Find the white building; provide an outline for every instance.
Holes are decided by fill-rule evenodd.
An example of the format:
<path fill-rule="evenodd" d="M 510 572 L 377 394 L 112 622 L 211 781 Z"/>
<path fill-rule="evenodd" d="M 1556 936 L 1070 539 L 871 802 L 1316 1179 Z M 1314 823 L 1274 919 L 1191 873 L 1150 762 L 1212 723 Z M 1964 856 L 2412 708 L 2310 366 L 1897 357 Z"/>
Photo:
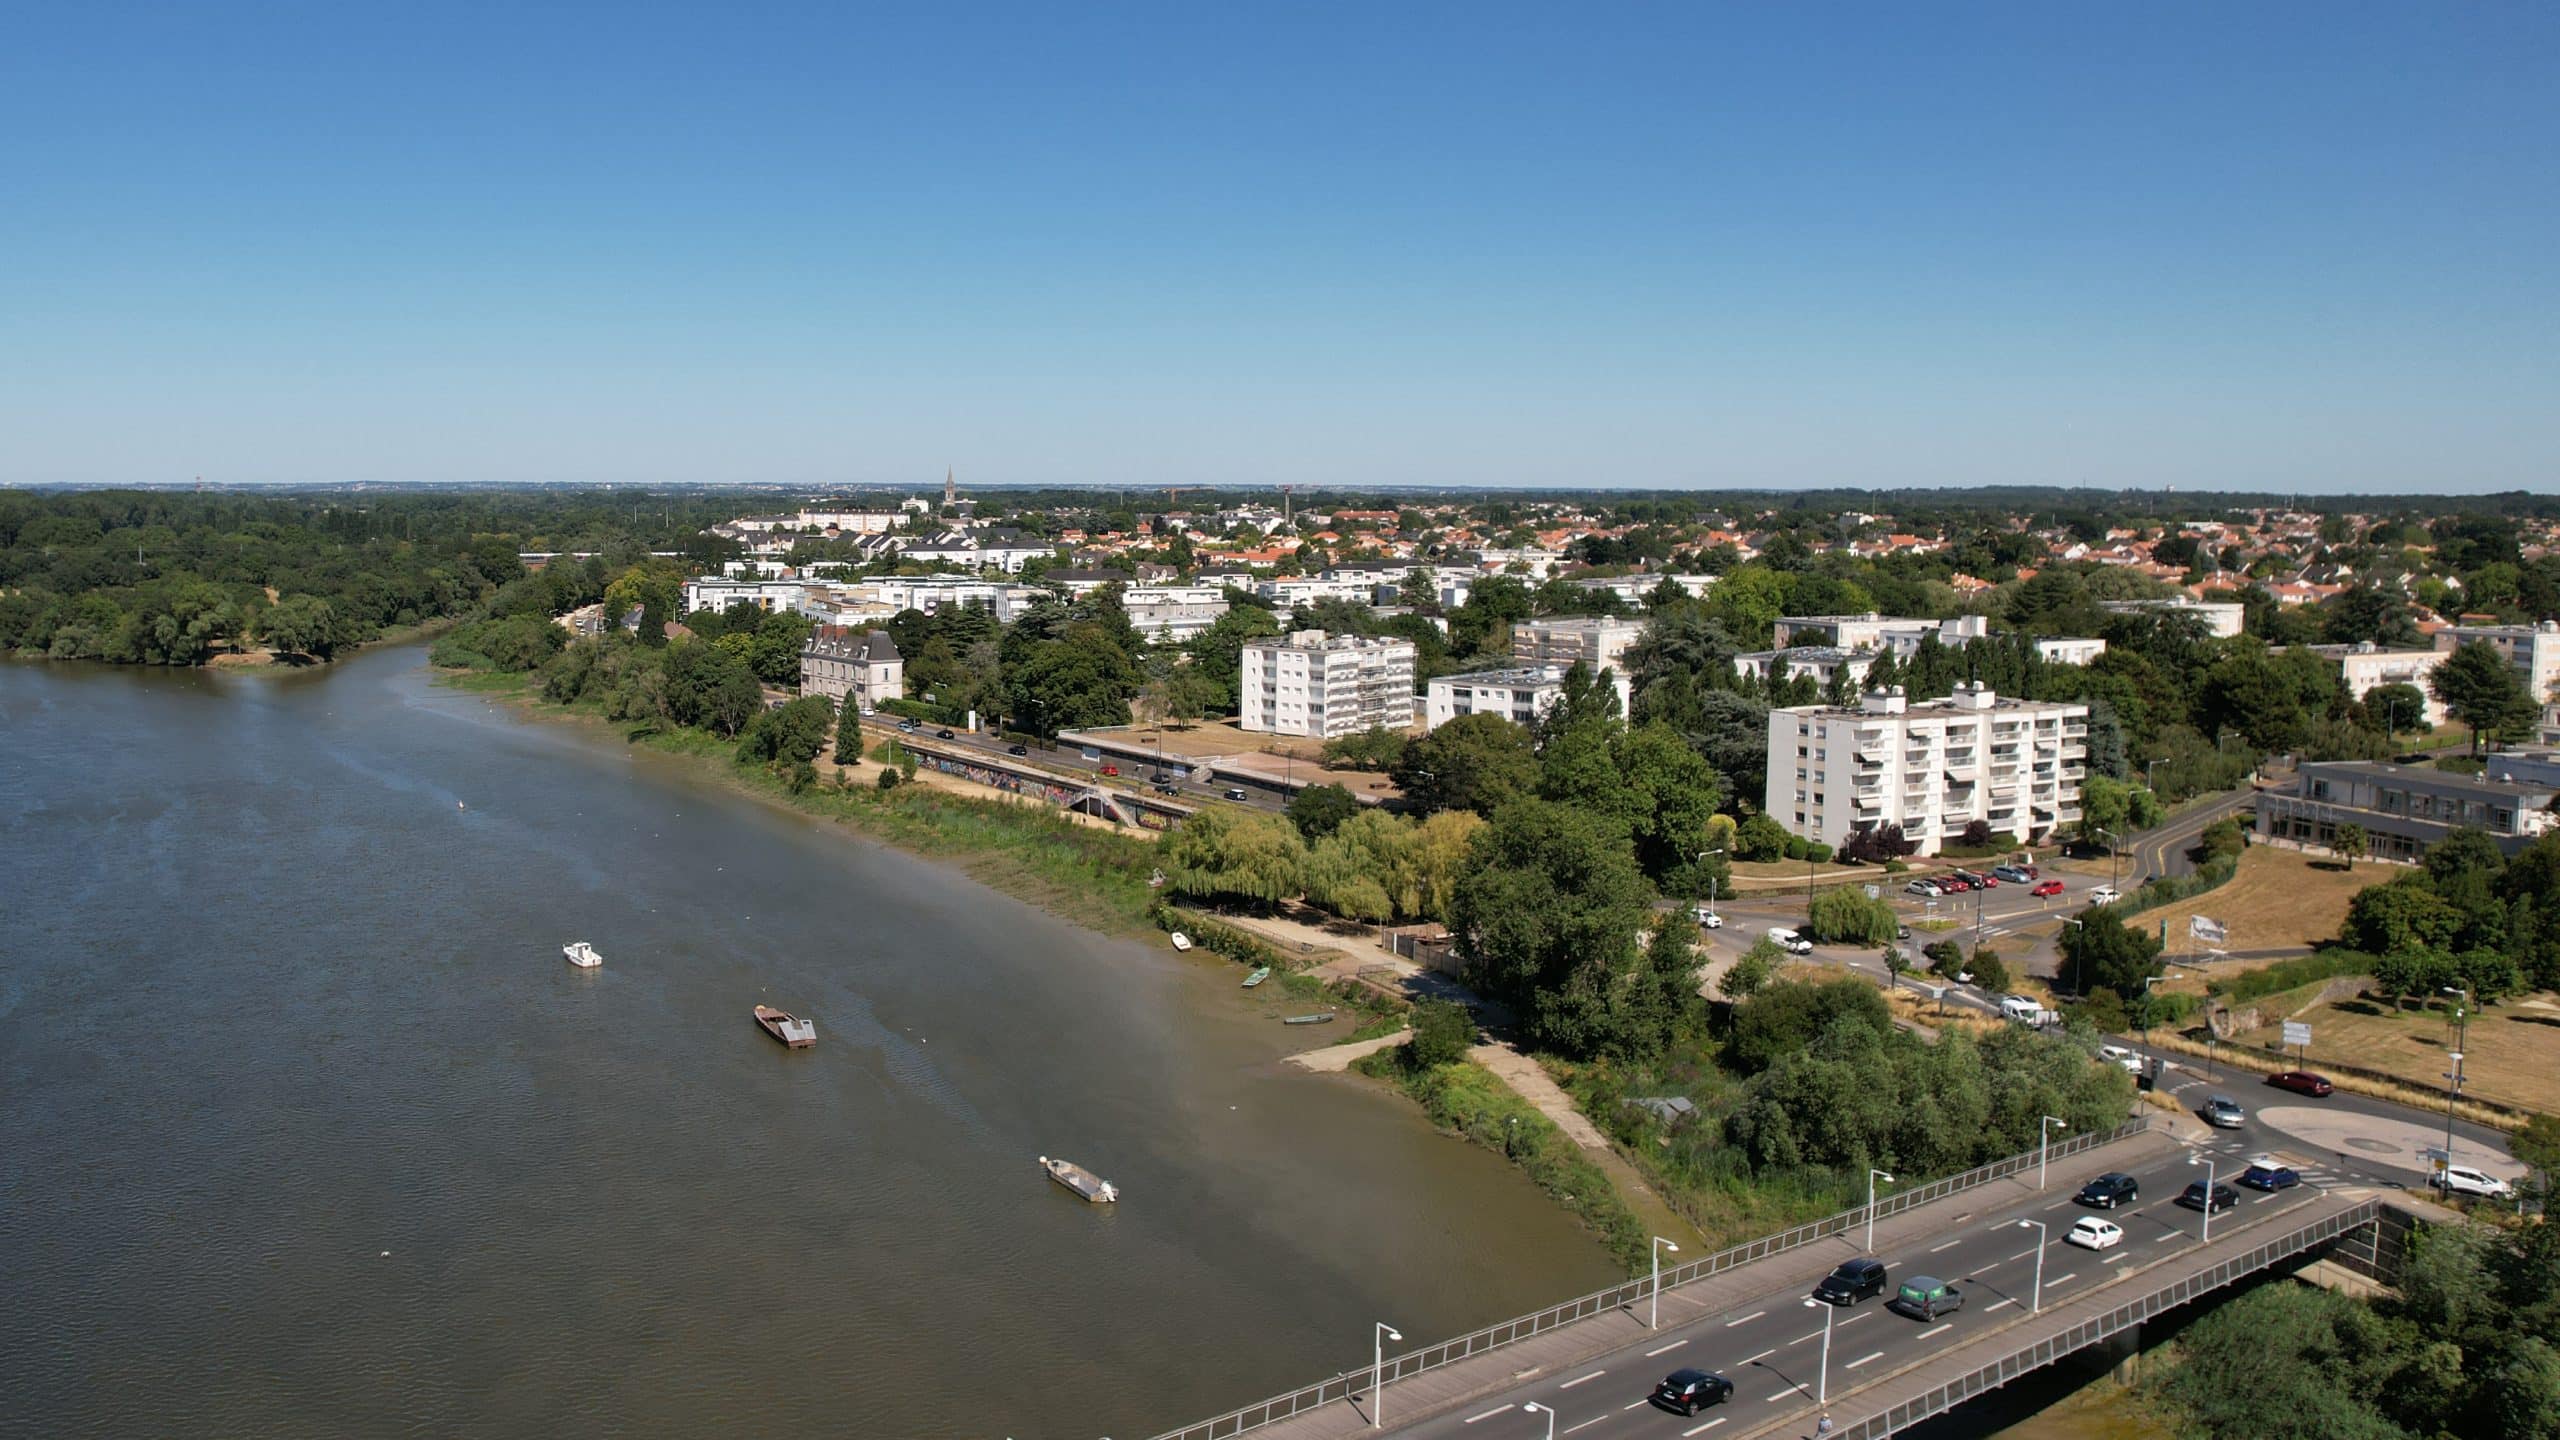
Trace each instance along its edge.
<path fill-rule="evenodd" d="M 837 588 L 855 597 L 888 606 L 892 614 L 911 609 L 930 614 L 947 607 L 970 607 L 988 610 L 1001 623 L 1010 623 L 1032 605 L 1056 598 L 1044 587 L 951 575 L 912 577 L 883 577 Z"/>
<path fill-rule="evenodd" d="M 2008 699 L 1972 684 L 1947 697 L 1911 704 L 1900 690 L 1868 693 L 1855 710 L 1812 705 L 1771 711 L 1765 812 L 1809 840 L 1837 846 L 1856 831 L 1896 822 L 1924 854 L 1960 837 L 1972 820 L 1986 821 L 1994 833 L 2025 840 L 2079 820 L 2089 706 Z"/>
<path fill-rule="evenodd" d="M 1196 637 L 1229 611 L 1223 587 L 1204 585 L 1143 585 L 1127 587 L 1123 592 L 1123 605 L 1134 627 L 1153 640 L 1180 643 Z"/>
<path fill-rule="evenodd" d="M 1284 577 L 1258 581 L 1255 587 L 1258 594 L 1279 607 L 1310 605 L 1326 600 L 1339 600 L 1362 604 L 1369 603 L 1378 582 L 1368 578 L 1356 576 L 1326 577 Z"/>
<path fill-rule="evenodd" d="M 1331 636 L 1320 629 L 1245 644 L 1241 652 L 1240 727 L 1246 731 L 1325 738 L 1347 735 L 1374 727 L 1402 730 L 1412 723 L 1416 647 L 1408 640 L 1347 635 Z"/>
<path fill-rule="evenodd" d="M 2450 626 L 2435 635 L 2436 648 L 2448 652 L 2467 642 L 2487 643 L 2514 665 L 2537 705 L 2560 700 L 2560 621 L 2546 620 L 2535 626 Z"/>
<path fill-rule="evenodd" d="M 1834 647 L 1809 645 L 1771 651 L 1738 653 L 1734 659 L 1736 674 L 1766 681 L 1776 677 L 1811 676 L 1817 683 L 1828 687 L 1837 672 L 1846 669 L 1853 682 L 1863 682 L 1879 655 L 1875 650 L 1847 651 Z"/>
<path fill-rule="evenodd" d="M 2207 635 L 2214 638 L 2232 638 L 2242 633 L 2245 608 L 2240 602 L 2207 602 L 2180 596 L 2171 598 L 2102 601 L 2099 608 L 2113 614 L 2136 614 L 2150 612 L 2192 616 L 2202 621 Z"/>
<path fill-rule="evenodd" d="M 860 630 L 824 624 L 813 630 L 800 657 L 802 694 L 822 696 L 839 704 L 848 692 L 854 694 L 859 713 L 871 714 L 881 700 L 903 697 L 903 661 L 891 636 L 884 630 Z"/>
<path fill-rule="evenodd" d="M 1943 645 L 1956 646 L 1988 635 L 1988 619 L 1981 615 L 1966 615 L 1947 620 L 1889 617 L 1873 612 L 1851 615 L 1781 617 L 1774 622 L 1773 642 L 1780 650 L 1800 646 L 1819 646 L 1846 651 L 1889 651 L 1899 659 L 1910 659 L 1924 639 L 1935 635 Z"/>
<path fill-rule="evenodd" d="M 686 581 L 683 588 L 683 606 L 686 613 L 702 610 L 723 612 L 743 602 L 765 612 L 792 612 L 797 610 L 809 587 L 805 581 L 757 578 L 698 577 Z"/>
<path fill-rule="evenodd" d="M 1537 619 L 1517 623 L 1512 630 L 1512 652 L 1514 659 L 1535 664 L 1569 665 L 1579 660 L 1596 672 L 1610 668 L 1622 674 L 1627 670 L 1626 656 L 1643 632 L 1643 622 L 1617 617 L 1584 616 Z"/>
<path fill-rule="evenodd" d="M 2037 656 L 2050 663 L 2084 666 L 2089 664 L 2107 651 L 2107 642 L 2100 638 L 2076 638 L 2057 637 L 2036 639 L 2033 643 Z"/>
<path fill-rule="evenodd" d="M 1052 558 L 1058 549 L 1053 541 L 1004 527 L 949 532 L 901 544 L 897 552 L 902 558 L 1018 574 L 1030 560 Z"/>
<path fill-rule="evenodd" d="M 2312 645 L 2308 649 L 2339 664 L 2346 690 L 2359 701 L 2376 689 L 2395 684 L 2412 685 L 2424 698 L 2421 708 L 2426 725 L 2442 725 L 2446 719 L 2445 709 L 2432 693 L 2429 681 L 2434 670 L 2451 654 L 2450 649 L 2384 648 L 2368 642 L 2355 645 Z M 2401 714 L 2385 718 L 2398 729 L 2411 728 L 2420 717 L 2403 706 Z"/>
<path fill-rule="evenodd" d="M 1532 725 L 1558 703 L 1570 664 L 1536 664 L 1496 670 L 1438 677 L 1427 683 L 1425 705 L 1425 729 L 1435 730 L 1457 716 L 1490 712 L 1524 725 Z M 1631 685 L 1623 673 L 1612 669 L 1609 675 L 1623 714 L 1631 705 Z"/>

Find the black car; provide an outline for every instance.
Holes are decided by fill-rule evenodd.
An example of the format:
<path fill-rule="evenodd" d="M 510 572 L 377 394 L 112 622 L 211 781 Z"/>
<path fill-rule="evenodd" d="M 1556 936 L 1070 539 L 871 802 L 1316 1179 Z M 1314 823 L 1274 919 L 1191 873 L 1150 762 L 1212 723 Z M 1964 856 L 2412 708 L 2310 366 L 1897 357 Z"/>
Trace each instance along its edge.
<path fill-rule="evenodd" d="M 1174 777 L 1170 772 L 1158 771 L 1150 775 L 1150 783 L 1159 786 L 1168 786 L 1174 784 Z"/>
<path fill-rule="evenodd" d="M 1853 1305 L 1862 1299 L 1881 1294 L 1887 1283 L 1887 1268 L 1881 1261 L 1871 1258 L 1860 1258 L 1844 1262 L 1816 1285 L 1813 1298 L 1835 1305 Z"/>
<path fill-rule="evenodd" d="M 1027 745 L 1017 743 L 1008 747 L 1007 753 L 1011 756 L 1021 757 L 1029 755 Z"/>
<path fill-rule="evenodd" d="M 2122 1172 L 2109 1172 L 2087 1182 L 2076 1195 L 2078 1203 L 2095 1208 L 2110 1209 L 2135 1202 L 2140 1194 L 2136 1178 Z"/>
<path fill-rule="evenodd" d="M 953 730 L 947 727 L 937 730 L 936 734 L 937 738 L 946 740 L 956 738 Z"/>
<path fill-rule="evenodd" d="M 2228 1185 L 2216 1183 L 2211 1186 L 2210 1213 L 2235 1208 L 2239 1200 L 2236 1190 Z M 2207 1210 L 2206 1182 L 2194 1181 L 2184 1188 L 2176 1203 L 2190 1209 Z"/>
<path fill-rule="evenodd" d="M 1178 787 L 1168 783 L 1159 783 L 1152 786 L 1154 793 L 1160 796 L 1169 797 L 1178 797 L 1181 793 Z"/>
<path fill-rule="evenodd" d="M 2301 1183 L 2299 1174 L 2293 1169 L 2270 1159 L 2254 1160 L 2237 1179 L 2238 1184 L 2270 1193 L 2297 1186 Z"/>
<path fill-rule="evenodd" d="M 1676 1411 L 1684 1416 L 1693 1415 L 1699 1408 L 1729 1399 L 1734 1390 L 1734 1382 L 1715 1372 L 1684 1368 L 1673 1372 L 1660 1383 L 1650 1397 L 1654 1403 Z"/>

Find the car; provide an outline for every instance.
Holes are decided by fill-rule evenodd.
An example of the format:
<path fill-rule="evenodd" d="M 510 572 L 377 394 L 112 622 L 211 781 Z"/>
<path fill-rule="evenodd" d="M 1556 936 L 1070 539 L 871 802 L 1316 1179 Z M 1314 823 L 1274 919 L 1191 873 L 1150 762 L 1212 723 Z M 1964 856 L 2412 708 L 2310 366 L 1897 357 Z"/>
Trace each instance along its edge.
<path fill-rule="evenodd" d="M 1969 881 L 1959 875 L 1950 875 L 1939 879 L 1938 883 L 1944 893 L 1968 893 L 1975 888 Z"/>
<path fill-rule="evenodd" d="M 2059 880 L 2047 880 L 2035 884 L 2030 892 L 2033 896 L 2047 898 L 2063 895 L 2067 887 Z"/>
<path fill-rule="evenodd" d="M 1694 913 L 1695 922 L 1704 928 L 1712 930 L 1722 928 L 1724 923 L 1723 917 L 1716 911 L 1705 906 L 1698 906 Z"/>
<path fill-rule="evenodd" d="M 1116 777 L 1121 773 L 1115 764 L 1105 763 L 1099 769 L 1099 775 L 1107 777 Z"/>
<path fill-rule="evenodd" d="M 1152 786 L 1153 793 L 1166 797 L 1178 797 L 1181 793 L 1178 787 L 1168 783 L 1160 783 Z"/>
<path fill-rule="evenodd" d="M 2094 906 L 2112 904 L 2121 897 L 2114 887 L 2107 885 L 2093 887 L 2088 893 L 2088 903 Z"/>
<path fill-rule="evenodd" d="M 948 727 L 944 727 L 937 730 L 936 737 L 947 740 L 956 738 L 954 731 Z"/>
<path fill-rule="evenodd" d="M 2135 1176 L 2122 1172 L 2108 1172 L 2085 1183 L 2075 1197 L 2078 1203 L 2094 1208 L 2111 1209 L 2135 1203 L 2139 1197 L 2139 1184 Z"/>
<path fill-rule="evenodd" d="M 1896 931 L 1896 940 L 1901 941 L 1908 941 L 1912 939 L 1912 932 L 1908 924 L 1897 924 Z"/>
<path fill-rule="evenodd" d="M 2229 1096 L 2216 1094 L 2207 1099 L 2199 1109 L 2200 1117 L 2215 1128 L 2240 1128 L 2246 1120 L 2245 1112 L 2239 1104 Z"/>
<path fill-rule="evenodd" d="M 1151 784 L 1159 786 L 1171 786 L 1174 782 L 1174 776 L 1169 772 L 1159 770 L 1152 773 L 1149 778 Z"/>
<path fill-rule="evenodd" d="M 2029 883 L 2035 879 L 2033 872 L 2027 868 L 2016 864 L 2003 864 L 1995 867 L 1991 873 L 1999 879 L 2013 883 Z"/>
<path fill-rule="evenodd" d="M 1784 950 L 1792 954 L 1810 954 L 1813 948 L 1811 941 L 1792 928 L 1784 926 L 1772 926 L 1765 933 L 1767 938 Z"/>
<path fill-rule="evenodd" d="M 2457 1165 L 2448 1165 L 2440 1168 L 2430 1179 L 2429 1183 L 2446 1191 L 2447 1195 L 2464 1195 L 2494 1199 L 2510 1199 L 2515 1193 L 2513 1185 L 2476 1168 Z"/>
<path fill-rule="evenodd" d="M 1987 890 L 1999 888 L 2000 882 L 1997 878 L 1991 875 L 1968 871 L 1958 872 L 1977 890 Z"/>
<path fill-rule="evenodd" d="M 2316 1098 L 2330 1096 L 2334 1091 L 2334 1085 L 2329 1079 L 2314 1072 L 2295 1070 L 2269 1075 L 2267 1082 L 2271 1086 Z"/>
<path fill-rule="evenodd" d="M 2066 1233 L 2065 1243 L 2093 1250 L 2111 1249 L 2122 1243 L 2124 1236 L 2123 1228 L 2110 1221 L 2092 1217 L 2082 1217 L 2074 1222 Z"/>
<path fill-rule="evenodd" d="M 1246 791 L 1241 787 L 1227 787 L 1222 793 L 1223 798 L 1230 801 L 1241 802 L 1247 801 L 1249 797 Z"/>
<path fill-rule="evenodd" d="M 1692 1415 L 1703 1406 L 1720 1403 L 1730 1398 L 1734 1390 L 1734 1383 L 1723 1375 L 1704 1370 L 1685 1368 L 1673 1372 L 1656 1387 L 1649 1398 L 1654 1403 L 1676 1411 L 1684 1417 Z"/>
<path fill-rule="evenodd" d="M 2207 1183 L 2199 1179 L 2189 1183 L 2175 1202 L 2179 1205 L 2191 1209 L 2207 1210 Z M 2239 1199 L 2236 1191 L 2229 1185 L 2215 1183 L 2210 1188 L 2210 1212 L 2218 1212 L 2236 1207 Z"/>
<path fill-rule="evenodd" d="M 913 733 L 921 729 L 920 722 L 912 718 L 908 718 L 900 723 L 897 728 L 901 733 Z"/>
<path fill-rule="evenodd" d="M 2128 1047 L 2111 1044 L 2101 1044 L 2098 1049 L 2098 1058 L 2134 1074 L 2139 1074 L 2143 1067 L 2143 1059 L 2138 1053 Z"/>
<path fill-rule="evenodd" d="M 1007 755 L 1018 757 L 1024 757 L 1028 755 L 1028 748 L 1026 744 L 1017 743 L 1008 747 Z"/>
<path fill-rule="evenodd" d="M 2016 994 L 2001 997 L 1999 1009 L 2004 1018 L 2032 1025 L 2041 1023 L 2046 1014 L 2046 1008 L 2033 997 Z"/>
<path fill-rule="evenodd" d="M 1888 1279 L 1888 1268 L 1879 1260 L 1872 1258 L 1858 1258 L 1842 1262 L 1813 1289 L 1813 1298 L 1834 1305 L 1852 1305 L 1865 1298 L 1882 1294 Z"/>
<path fill-rule="evenodd" d="M 1933 898 L 1945 893 L 1937 881 L 1926 878 L 1919 878 L 1908 882 L 1904 888 L 1907 894 Z"/>
<path fill-rule="evenodd" d="M 2300 1185 L 2301 1179 L 2297 1172 L 2271 1157 L 2254 1157 L 2235 1183 L 2254 1189 L 2271 1193 Z"/>
<path fill-rule="evenodd" d="M 1911 1317 L 1926 1321 L 1960 1310 L 1963 1304 L 1963 1294 L 1956 1286 L 1930 1276 L 1918 1276 L 1904 1283 L 1887 1307 Z"/>

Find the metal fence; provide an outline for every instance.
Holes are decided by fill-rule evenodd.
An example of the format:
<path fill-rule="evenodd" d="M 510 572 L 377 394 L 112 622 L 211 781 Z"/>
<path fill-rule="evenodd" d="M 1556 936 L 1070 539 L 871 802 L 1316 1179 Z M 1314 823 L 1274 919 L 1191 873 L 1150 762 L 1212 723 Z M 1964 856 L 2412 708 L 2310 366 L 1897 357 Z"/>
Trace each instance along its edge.
<path fill-rule="evenodd" d="M 1428 1347 L 1385 1358 L 1382 1382 L 1390 1383 L 1508 1345 L 1609 1310 L 1632 1307 L 1654 1293 L 1650 1276 L 1625 1282 Z M 2041 1153 L 2032 1150 L 1955 1175 L 1877 1197 L 1871 1216 L 1879 1221 L 1923 1204 L 2036 1167 L 2042 1159 L 2058 1160 L 2147 1131 L 2151 1122 L 2137 1118 L 2111 1131 L 2066 1138 Z M 1365 1392 L 1372 1375 L 1363 1367 L 1158 1436 L 1153 1440 L 1221 1440 L 1271 1425 Z M 1664 1291 L 1863 1227 L 1871 1217 L 1870 1207 L 1862 1206 L 1739 1245 L 1661 1272 Z"/>
<path fill-rule="evenodd" d="M 1838 1430 L 1839 1440 L 1876 1440 L 1943 1413 L 1973 1397 L 2122 1332 L 2245 1276 L 2299 1255 L 2377 1221 L 2381 1208 L 2379 1201 L 2369 1199 L 2292 1230 L 2052 1336 L 2028 1344 L 1925 1393 Z"/>

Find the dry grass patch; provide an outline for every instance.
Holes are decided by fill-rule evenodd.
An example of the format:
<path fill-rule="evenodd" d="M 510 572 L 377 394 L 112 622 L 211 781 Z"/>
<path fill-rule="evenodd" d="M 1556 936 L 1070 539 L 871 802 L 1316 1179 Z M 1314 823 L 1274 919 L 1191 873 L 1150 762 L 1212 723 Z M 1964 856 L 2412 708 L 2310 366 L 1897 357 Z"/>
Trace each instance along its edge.
<path fill-rule="evenodd" d="M 2313 1027 L 2308 1068 L 2319 1069 L 2323 1059 L 2387 1073 L 2440 1103 L 2455 1034 L 2441 1010 L 2395 1012 L 2373 1001 L 2354 999 L 2317 1006 L 2298 1017 Z M 2476 1014 L 2469 1027 L 2464 1066 L 2465 1093 L 2507 1106 L 2560 1114 L 2560 1008 L 2549 993 L 2506 1002 Z M 2243 1034 L 2219 1049 L 2226 1058 L 2242 1047 L 2254 1047 L 2240 1059 L 2251 1068 L 2291 1068 L 2262 1049 L 2280 1041 L 2280 1030 L 2272 1025 Z M 2348 1088 L 2353 1077 L 2332 1077 Z"/>
<path fill-rule="evenodd" d="M 2364 863 L 2350 871 L 2296 852 L 2254 845 L 2241 855 L 2235 877 L 2222 887 L 2143 915 L 2136 923 L 2153 926 L 2165 918 L 2172 955 L 2185 948 L 2190 918 L 2201 913 L 2229 926 L 2229 948 L 2235 951 L 2300 950 L 2336 936 L 2353 895 L 2400 872 L 2392 868 Z M 2235 973 L 2247 966 L 2216 967 L 2217 973 Z"/>

